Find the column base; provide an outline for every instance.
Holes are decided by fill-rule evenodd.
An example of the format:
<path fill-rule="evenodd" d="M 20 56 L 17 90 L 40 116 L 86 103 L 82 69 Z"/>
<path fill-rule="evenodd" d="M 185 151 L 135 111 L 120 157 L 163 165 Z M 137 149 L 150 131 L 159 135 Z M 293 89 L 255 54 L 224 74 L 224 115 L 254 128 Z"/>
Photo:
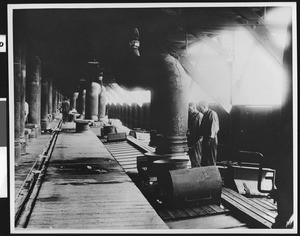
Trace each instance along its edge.
<path fill-rule="evenodd" d="M 188 151 L 187 139 L 186 136 L 168 136 L 166 137 L 162 136 L 157 140 L 157 144 L 156 153 L 162 155 L 162 154 L 166 154 L 173 153 L 171 154 L 183 153 L 187 153 Z"/>
<path fill-rule="evenodd" d="M 25 141 L 27 146 L 29 143 L 29 134 L 31 133 L 31 129 L 25 128 Z"/>
<path fill-rule="evenodd" d="M 21 146 L 20 141 L 15 141 L 15 148 L 14 146 L 15 154 L 15 161 L 19 160 L 19 159 L 21 156 Z"/>
<path fill-rule="evenodd" d="M 26 146 L 27 146 L 25 137 L 21 139 L 20 139 L 21 153 L 21 155 L 26 155 L 27 154 L 26 150 Z"/>
<path fill-rule="evenodd" d="M 91 120 L 96 121 L 98 121 L 98 116 L 96 115 L 92 115 L 91 118 Z"/>
<path fill-rule="evenodd" d="M 146 164 L 147 168 L 148 175 L 153 177 L 157 177 L 159 175 L 163 172 L 171 170 L 180 169 L 186 169 L 189 161 L 189 156 L 185 153 L 180 153 L 174 154 L 176 153 L 170 154 L 165 154 L 161 155 L 156 153 L 145 153 L 145 156 L 147 160 Z"/>
<path fill-rule="evenodd" d="M 41 122 L 41 130 L 44 131 L 48 129 L 49 127 L 49 123 L 48 119 L 42 119 Z"/>
<path fill-rule="evenodd" d="M 30 123 L 31 124 L 27 124 L 26 127 L 27 128 L 31 130 L 31 132 L 29 134 L 29 138 L 37 138 L 41 133 L 41 129 L 39 125 L 38 124 L 34 124 Z"/>

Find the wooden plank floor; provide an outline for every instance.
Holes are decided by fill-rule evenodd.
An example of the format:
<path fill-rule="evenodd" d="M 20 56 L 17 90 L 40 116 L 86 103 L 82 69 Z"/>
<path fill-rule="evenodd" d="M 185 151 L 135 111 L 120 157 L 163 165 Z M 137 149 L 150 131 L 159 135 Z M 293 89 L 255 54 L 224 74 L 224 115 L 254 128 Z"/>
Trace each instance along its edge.
<path fill-rule="evenodd" d="M 28 147 L 27 145 L 26 150 L 26 155 L 23 155 L 16 161 L 15 166 L 15 180 L 14 184 L 15 188 L 15 198 L 18 193 L 25 179 L 37 158 L 41 154 L 44 147 L 47 142 L 51 137 L 51 133 L 45 133 L 40 135 L 38 136 L 40 137 L 29 139 Z M 51 123 L 51 128 L 53 128 L 54 129 L 57 125 L 59 121 L 57 120 L 56 120 Z"/>
<path fill-rule="evenodd" d="M 214 204 L 199 206 L 181 207 L 177 208 L 163 207 L 158 204 L 154 198 L 153 194 L 149 192 L 140 185 L 141 190 L 148 199 L 158 214 L 170 228 L 175 229 L 183 229 L 192 227 L 196 229 L 201 228 L 209 228 L 211 227 L 216 229 L 228 227 L 229 228 L 247 228 L 246 224 L 227 214 L 229 209 L 221 208 L 218 204 Z M 137 173 L 136 164 L 136 160 L 137 156 L 144 156 L 143 152 L 138 149 L 135 145 L 139 145 L 139 140 L 135 140 L 134 138 L 130 138 L 130 139 L 126 141 L 112 142 L 104 142 L 104 145 L 112 155 L 119 163 L 126 173 Z M 222 222 L 215 222 L 215 219 L 211 217 L 215 215 L 218 219 L 222 219 Z M 209 221 L 214 222 L 214 224 L 208 224 Z M 141 145 L 147 148 L 145 144 Z M 203 222 L 207 222 L 204 225 Z"/>
<path fill-rule="evenodd" d="M 118 162 L 124 170 L 126 172 L 137 173 L 137 157 L 140 156 L 144 156 L 144 153 L 140 151 L 136 148 L 126 141 L 121 141 L 123 142 L 112 142 L 106 143 L 104 144 L 107 149 L 111 154 Z"/>
<path fill-rule="evenodd" d="M 96 230 L 107 229 L 111 230 L 118 229 L 166 229 L 168 228 L 135 185 L 110 154 L 92 131 L 88 131 L 83 133 L 75 133 L 75 127 L 67 123 L 63 125 L 63 133 L 59 134 L 56 146 L 52 156 L 48 170 L 33 211 L 27 228 L 34 229 L 83 229 Z M 67 127 L 69 131 L 64 130 Z"/>
<path fill-rule="evenodd" d="M 225 204 L 229 205 L 256 221 L 268 228 L 271 228 L 273 223 L 275 222 L 275 219 L 277 215 L 277 213 L 276 208 L 275 210 L 276 205 L 264 199 L 247 198 L 232 190 L 227 188 L 223 188 L 222 191 L 222 198 Z"/>

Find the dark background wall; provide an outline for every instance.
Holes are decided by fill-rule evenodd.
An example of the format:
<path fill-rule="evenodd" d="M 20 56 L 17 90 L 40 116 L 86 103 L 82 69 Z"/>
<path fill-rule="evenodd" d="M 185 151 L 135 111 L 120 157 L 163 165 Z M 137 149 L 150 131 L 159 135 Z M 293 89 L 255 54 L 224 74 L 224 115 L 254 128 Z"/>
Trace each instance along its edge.
<path fill-rule="evenodd" d="M 258 152 L 263 154 L 267 163 L 272 164 L 277 157 L 279 143 L 280 117 L 281 112 L 279 107 L 275 106 L 266 107 L 236 106 L 233 107 L 229 114 L 216 105 L 212 105 L 209 107 L 218 113 L 220 125 L 220 130 L 218 135 L 219 141 L 219 149 L 218 160 L 223 160 L 230 159 L 230 151 L 235 150 Z"/>

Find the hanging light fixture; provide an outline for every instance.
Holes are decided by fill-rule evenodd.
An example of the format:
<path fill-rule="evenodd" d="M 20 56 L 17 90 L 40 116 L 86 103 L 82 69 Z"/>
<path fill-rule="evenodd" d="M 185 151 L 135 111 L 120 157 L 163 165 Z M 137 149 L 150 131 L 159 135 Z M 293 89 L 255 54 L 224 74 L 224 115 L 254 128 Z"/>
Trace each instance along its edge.
<path fill-rule="evenodd" d="M 140 45 L 139 36 L 139 32 L 137 28 L 134 28 L 131 34 L 131 38 L 129 39 L 131 39 L 129 43 L 129 47 L 132 49 L 135 56 L 140 56 L 140 53 L 138 49 L 139 49 Z"/>
<path fill-rule="evenodd" d="M 88 64 L 93 65 L 97 65 L 95 66 L 99 65 L 100 67 L 100 63 L 97 61 L 95 60 L 97 59 L 92 59 L 94 60 L 88 61 Z"/>

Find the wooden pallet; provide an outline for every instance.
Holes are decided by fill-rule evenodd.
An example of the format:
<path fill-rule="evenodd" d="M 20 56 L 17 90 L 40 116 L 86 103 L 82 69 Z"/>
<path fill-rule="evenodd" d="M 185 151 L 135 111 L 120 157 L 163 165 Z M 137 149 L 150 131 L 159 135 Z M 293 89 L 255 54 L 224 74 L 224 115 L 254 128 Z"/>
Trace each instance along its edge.
<path fill-rule="evenodd" d="M 223 188 L 222 191 L 222 200 L 224 204 L 228 205 L 237 210 L 252 218 L 254 221 L 258 222 L 264 226 L 268 228 L 271 228 L 274 222 L 277 215 L 276 206 L 270 202 L 262 199 L 257 199 L 247 198 L 232 190 L 227 188 Z"/>
<path fill-rule="evenodd" d="M 211 215 L 222 214 L 226 213 L 228 210 L 222 208 L 218 205 L 217 204 L 213 204 L 213 205 L 200 206 L 196 206 L 184 207 L 176 209 L 167 209 L 169 208 L 163 209 L 156 209 L 156 210 L 158 214 L 165 222 L 170 221 L 183 220 L 181 219 L 197 218 L 203 216 Z"/>

